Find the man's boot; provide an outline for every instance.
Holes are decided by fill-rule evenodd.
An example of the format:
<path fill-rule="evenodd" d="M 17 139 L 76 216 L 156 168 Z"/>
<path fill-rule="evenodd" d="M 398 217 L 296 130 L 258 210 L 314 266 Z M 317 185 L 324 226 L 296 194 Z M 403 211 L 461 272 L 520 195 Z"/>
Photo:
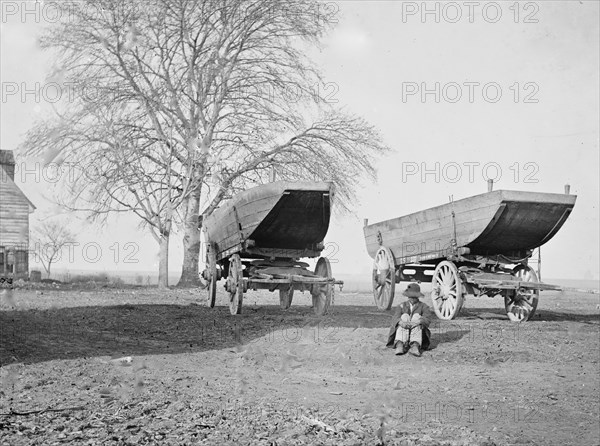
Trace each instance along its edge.
<path fill-rule="evenodd" d="M 404 355 L 408 350 L 407 345 L 404 343 L 400 341 L 397 341 L 395 345 L 395 354 L 398 355 Z"/>
<path fill-rule="evenodd" d="M 420 357 L 422 353 L 420 344 L 416 342 L 412 342 L 410 345 L 410 348 L 409 353 L 414 356 L 419 357 Z"/>

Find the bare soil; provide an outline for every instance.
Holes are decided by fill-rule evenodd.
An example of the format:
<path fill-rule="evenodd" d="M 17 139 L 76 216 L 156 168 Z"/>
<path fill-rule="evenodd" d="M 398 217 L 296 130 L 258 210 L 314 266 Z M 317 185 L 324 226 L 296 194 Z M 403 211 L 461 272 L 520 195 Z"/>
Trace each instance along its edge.
<path fill-rule="evenodd" d="M 1 346 L 0 435 L 1 445 L 190 445 L 194 444 L 303 445 L 600 445 L 599 409 L 600 303 L 598 294 L 542 292 L 535 320 L 518 325 L 507 320 L 500 299 L 471 299 L 454 322 L 436 321 L 432 327 L 432 348 L 421 357 L 397 356 L 384 346 L 391 314 L 376 310 L 369 294 L 336 292 L 335 303 L 328 315 L 319 318 L 312 313 L 309 294 L 296 294 L 290 310 L 280 310 L 277 294 L 247 292 L 242 315 L 231 316 L 220 290 L 216 308 L 204 307 L 205 291 L 140 288 L 83 290 L 59 289 L 15 290 L 12 298 L 3 301 L 0 313 Z"/>

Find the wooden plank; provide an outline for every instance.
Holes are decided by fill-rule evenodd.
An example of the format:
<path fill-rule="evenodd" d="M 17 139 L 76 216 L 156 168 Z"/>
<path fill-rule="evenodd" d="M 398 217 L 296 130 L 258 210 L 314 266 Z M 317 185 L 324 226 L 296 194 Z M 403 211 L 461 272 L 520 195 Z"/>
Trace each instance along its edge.
<path fill-rule="evenodd" d="M 9 200 L 5 200 L 9 191 L 1 191 L 0 196 L 0 246 L 10 246 L 23 245 L 27 246 L 29 241 L 29 204 L 19 196 L 11 196 Z"/>
<path fill-rule="evenodd" d="M 316 284 L 322 284 L 343 285 L 344 283 L 343 281 L 334 279 L 335 278 L 329 279 L 324 278 L 320 279 L 303 277 L 303 278 L 290 277 L 290 278 L 269 279 L 255 278 L 244 278 L 244 281 L 247 282 L 249 288 L 255 285 L 286 284 L 291 284 L 293 283 L 313 285 Z"/>
<path fill-rule="evenodd" d="M 244 249 L 244 252 L 254 255 L 267 257 L 290 258 L 288 259 L 301 258 L 310 258 L 317 257 L 321 254 L 322 250 L 317 250 L 303 249 L 305 250 L 278 248 L 270 248 L 250 247 Z"/>
<path fill-rule="evenodd" d="M 513 280 L 496 280 L 473 277 L 466 280 L 466 282 L 475 285 L 480 288 L 501 289 L 507 289 L 514 290 L 522 288 L 522 289 L 537 290 L 551 290 L 560 291 L 561 287 L 557 285 L 554 285 L 541 282 L 524 282 Z"/>
<path fill-rule="evenodd" d="M 454 226 L 452 220 L 452 212 L 455 213 L 457 232 L 457 245 L 462 246 L 466 244 L 473 238 L 473 234 L 478 234 L 485 228 L 496 211 L 499 204 L 499 196 L 473 196 L 471 200 L 465 199 L 428 209 L 401 217 L 365 227 L 365 232 L 367 239 L 367 249 L 373 258 L 379 246 L 377 242 L 377 231 L 381 231 L 384 245 L 391 249 L 398 260 L 408 255 L 427 255 L 437 253 L 450 246 L 454 235 Z"/>

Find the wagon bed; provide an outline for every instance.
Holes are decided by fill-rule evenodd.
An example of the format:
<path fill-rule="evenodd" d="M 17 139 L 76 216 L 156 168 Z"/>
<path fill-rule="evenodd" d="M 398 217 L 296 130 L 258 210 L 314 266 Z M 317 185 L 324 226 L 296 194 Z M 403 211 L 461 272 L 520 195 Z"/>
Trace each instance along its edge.
<path fill-rule="evenodd" d="M 574 207 L 576 196 L 568 194 L 541 193 L 499 190 L 470 197 L 400 217 L 369 225 L 365 221 L 364 232 L 368 254 L 374 258 L 373 285 L 376 304 L 379 308 L 390 309 L 393 300 L 394 284 L 402 280 L 433 281 L 432 299 L 436 313 L 442 320 L 456 317 L 466 294 L 503 294 L 509 318 L 516 320 L 525 320 L 533 316 L 540 289 L 559 289 L 554 285 L 541 283 L 533 270 L 526 264 L 533 250 L 548 242 L 562 227 Z M 433 272 L 428 277 L 426 271 Z"/>
<path fill-rule="evenodd" d="M 217 247 L 217 259 L 220 260 L 236 252 L 243 252 L 250 257 L 258 257 L 272 254 L 267 251 L 261 252 L 261 249 L 269 250 L 278 249 L 277 257 L 313 257 L 320 254 L 319 243 L 323 241 L 329 227 L 332 188 L 332 184 L 324 182 L 290 182 L 280 181 L 252 188 L 242 192 L 217 209 L 204 223 L 207 238 Z"/>
<path fill-rule="evenodd" d="M 209 305 L 214 307 L 216 295 L 216 282 L 222 277 L 227 279 L 225 286 L 230 295 L 230 310 L 232 314 L 240 314 L 244 294 L 249 289 L 279 290 L 281 307 L 287 309 L 291 304 L 294 290 L 310 291 L 313 297 L 313 306 L 317 315 L 327 312 L 333 293 L 333 285 L 344 283 L 333 278 L 329 261 L 323 257 L 319 258 L 314 272 L 307 269 L 308 264 L 299 261 L 300 258 L 318 258 L 324 247 L 323 241 L 329 227 L 333 186 L 330 182 L 291 182 L 279 181 L 255 187 L 242 192 L 219 208 L 203 223 L 208 246 L 206 259 L 207 267 L 202 275 L 209 283 Z"/>
<path fill-rule="evenodd" d="M 368 254 L 373 258 L 382 244 L 392 251 L 397 265 L 441 259 L 445 258 L 453 247 L 463 247 L 468 249 L 470 254 L 479 255 L 503 255 L 511 257 L 523 257 L 525 252 L 543 245 L 555 235 L 567 219 L 575 204 L 576 196 L 561 194 L 498 190 L 470 197 L 397 218 L 365 226 L 364 231 Z"/>

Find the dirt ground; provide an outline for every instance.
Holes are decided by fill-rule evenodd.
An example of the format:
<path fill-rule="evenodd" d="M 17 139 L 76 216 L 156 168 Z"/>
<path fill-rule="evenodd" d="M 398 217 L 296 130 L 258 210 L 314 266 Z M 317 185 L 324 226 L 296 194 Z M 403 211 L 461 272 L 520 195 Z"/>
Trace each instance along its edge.
<path fill-rule="evenodd" d="M 543 292 L 535 319 L 522 325 L 507 321 L 500 299 L 480 298 L 469 300 L 457 320 L 432 324 L 432 348 L 421 357 L 397 356 L 384 346 L 391 314 L 375 310 L 370 294 L 336 292 L 332 313 L 320 318 L 311 313 L 309 294 L 296 294 L 290 310 L 280 310 L 277 295 L 251 291 L 246 294 L 242 316 L 231 316 L 220 290 L 216 308 L 204 307 L 205 291 L 129 288 L 86 290 L 15 290 L 12 300 L 3 299 L 0 315 L 1 342 L 0 445 L 118 445 L 133 444 L 180 445 L 204 444 L 299 445 L 600 445 L 600 384 L 598 375 L 600 350 L 600 302 L 597 294 Z M 396 303 L 402 301 L 398 285 Z"/>

